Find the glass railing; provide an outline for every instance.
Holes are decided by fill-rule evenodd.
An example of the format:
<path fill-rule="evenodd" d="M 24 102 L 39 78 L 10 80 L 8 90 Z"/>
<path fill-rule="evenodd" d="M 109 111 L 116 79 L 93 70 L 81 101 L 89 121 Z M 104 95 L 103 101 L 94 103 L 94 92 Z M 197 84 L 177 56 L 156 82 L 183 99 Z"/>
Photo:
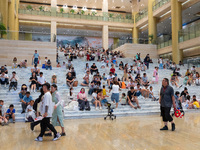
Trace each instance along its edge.
<path fill-rule="evenodd" d="M 136 15 L 135 22 L 137 22 L 147 16 L 148 16 L 148 9 L 143 9 L 145 10 L 141 11 L 137 14 Z"/>
<path fill-rule="evenodd" d="M 165 47 L 173 45 L 172 44 L 172 40 L 168 40 L 168 41 L 158 43 L 158 49 L 164 48 Z"/>
<path fill-rule="evenodd" d="M 153 7 L 153 11 L 157 10 L 157 9 L 171 1 L 172 0 L 158 0 L 154 2 Z"/>
<path fill-rule="evenodd" d="M 112 22 L 129 23 L 134 23 L 134 20 L 132 19 L 132 15 L 128 14 L 125 16 L 121 16 L 116 14 L 108 13 L 103 13 L 103 16 L 97 16 L 89 14 L 88 15 L 80 14 L 65 13 L 55 12 L 55 13 L 48 11 L 29 10 L 23 9 L 19 9 L 19 14 L 26 14 L 33 15 L 50 16 L 54 16 L 66 18 L 81 19 L 89 20 L 102 21 Z"/>
<path fill-rule="evenodd" d="M 186 28 L 179 31 L 179 42 L 183 42 L 197 37 L 200 37 L 200 22 L 198 23 Z"/>
<path fill-rule="evenodd" d="M 42 32 L 38 32 L 22 31 L 12 31 L 6 30 L 5 32 L 7 33 L 2 37 L 4 38 L 0 38 L 0 39 L 15 40 L 31 41 L 49 42 L 51 41 L 51 37 L 55 43 L 56 41 L 56 35 L 49 33 Z M 1 29 L 0 32 L 1 34 Z"/>

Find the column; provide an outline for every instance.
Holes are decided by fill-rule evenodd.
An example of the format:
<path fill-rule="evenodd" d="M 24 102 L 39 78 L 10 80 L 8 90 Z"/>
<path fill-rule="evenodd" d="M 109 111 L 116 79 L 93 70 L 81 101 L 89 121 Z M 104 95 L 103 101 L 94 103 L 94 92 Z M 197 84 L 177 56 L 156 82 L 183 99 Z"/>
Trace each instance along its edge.
<path fill-rule="evenodd" d="M 0 0 L 0 10 L 2 22 L 6 28 L 7 30 L 8 22 L 8 0 Z M 4 35 L 3 38 L 6 38 L 7 36 L 8 35 Z"/>
<path fill-rule="evenodd" d="M 108 0 L 102 0 L 102 12 L 108 12 Z"/>
<path fill-rule="evenodd" d="M 8 19 L 9 17 L 8 22 L 8 29 L 12 32 L 7 33 L 9 34 L 9 39 L 14 40 L 15 32 L 14 33 L 15 27 L 15 1 L 13 0 L 12 1 L 8 3 Z"/>
<path fill-rule="evenodd" d="M 157 18 L 155 17 L 153 17 L 153 2 L 156 0 L 148 0 L 148 30 L 149 34 L 148 35 L 153 37 L 152 41 L 149 40 L 149 44 L 150 44 L 155 40 L 157 39 Z"/>
<path fill-rule="evenodd" d="M 51 0 L 51 14 L 52 16 L 56 16 L 57 6 L 57 0 Z"/>
<path fill-rule="evenodd" d="M 107 25 L 103 25 L 102 32 L 102 46 L 106 51 L 108 48 L 108 39 L 109 41 L 108 36 L 108 26 Z"/>
<path fill-rule="evenodd" d="M 19 0 L 16 0 L 16 8 L 15 13 L 16 11 L 15 24 L 15 34 L 14 38 L 15 40 L 19 40 L 19 23 L 18 12 L 19 4 Z"/>
<path fill-rule="evenodd" d="M 135 12 L 133 13 L 134 19 L 134 25 L 132 34 L 133 38 L 133 42 L 134 44 L 138 44 L 138 31 L 139 31 L 137 27 L 136 26 L 136 16 L 137 12 Z"/>
<path fill-rule="evenodd" d="M 57 30 L 57 25 L 56 21 L 51 21 L 51 42 L 56 42 Z"/>
<path fill-rule="evenodd" d="M 175 63 L 178 64 L 180 60 L 182 60 L 183 55 L 183 51 L 181 50 L 179 50 L 179 39 L 178 39 L 179 37 L 178 32 L 182 27 L 182 7 L 181 3 L 176 0 L 171 0 L 171 17 L 172 33 L 172 58 Z"/>

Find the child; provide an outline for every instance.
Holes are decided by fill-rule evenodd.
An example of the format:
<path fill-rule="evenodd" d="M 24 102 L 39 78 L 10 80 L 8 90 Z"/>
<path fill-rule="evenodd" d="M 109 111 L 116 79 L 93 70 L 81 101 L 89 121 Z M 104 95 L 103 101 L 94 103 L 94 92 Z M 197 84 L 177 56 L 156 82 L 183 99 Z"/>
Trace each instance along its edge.
<path fill-rule="evenodd" d="M 152 98 L 153 101 L 159 100 L 155 98 L 153 92 L 153 88 L 154 87 L 150 86 L 149 94 L 149 98 Z"/>
<path fill-rule="evenodd" d="M 103 93 L 103 96 L 108 97 L 106 93 L 108 91 L 105 89 L 105 85 L 103 85 L 103 91 L 102 89 Z"/>
<path fill-rule="evenodd" d="M 107 79 L 105 76 L 105 73 L 104 72 L 102 77 L 105 82 Z"/>
<path fill-rule="evenodd" d="M 6 113 L 6 118 L 7 120 L 12 119 L 13 119 L 13 123 L 15 123 L 15 111 L 14 106 L 12 103 L 9 107 L 9 108 Z"/>
<path fill-rule="evenodd" d="M 0 122 L 3 127 L 5 123 L 6 125 L 8 122 L 6 118 L 6 109 L 4 105 L 4 101 L 2 100 L 0 100 Z"/>
<path fill-rule="evenodd" d="M 60 68 L 61 67 L 60 62 L 59 63 L 58 61 L 57 68 Z"/>
<path fill-rule="evenodd" d="M 175 97 L 176 108 L 179 109 L 183 106 L 181 106 L 182 100 L 180 96 L 180 92 L 176 91 L 175 94 L 174 98 Z"/>
<path fill-rule="evenodd" d="M 193 99 L 192 104 L 193 104 L 193 108 L 199 108 L 199 103 L 196 99 L 196 95 L 193 95 Z"/>
<path fill-rule="evenodd" d="M 51 80 L 52 85 L 53 84 L 57 84 L 57 77 L 54 73 Z"/>
<path fill-rule="evenodd" d="M 122 96 L 120 100 L 121 105 L 126 105 L 127 101 L 125 100 L 127 100 L 126 95 L 125 93 L 122 93 Z"/>
<path fill-rule="evenodd" d="M 29 122 L 33 122 L 36 117 L 35 112 L 34 108 L 33 110 L 34 100 L 31 100 L 29 105 L 27 106 L 26 110 L 25 121 Z"/>

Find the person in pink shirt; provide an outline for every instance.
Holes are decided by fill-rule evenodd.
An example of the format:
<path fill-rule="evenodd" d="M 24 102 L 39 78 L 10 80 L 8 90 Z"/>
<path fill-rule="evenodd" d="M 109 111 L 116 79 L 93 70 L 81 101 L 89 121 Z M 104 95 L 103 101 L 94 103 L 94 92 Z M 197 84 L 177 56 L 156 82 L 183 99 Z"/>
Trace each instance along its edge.
<path fill-rule="evenodd" d="M 158 67 L 155 67 L 153 74 L 152 84 L 153 83 L 159 84 L 158 83 L 159 78 L 158 73 Z"/>
<path fill-rule="evenodd" d="M 79 110 L 83 111 L 84 109 L 88 111 L 90 111 L 90 106 L 85 93 L 85 89 L 83 88 L 82 88 L 81 89 L 77 96 L 78 102 L 80 107 Z"/>

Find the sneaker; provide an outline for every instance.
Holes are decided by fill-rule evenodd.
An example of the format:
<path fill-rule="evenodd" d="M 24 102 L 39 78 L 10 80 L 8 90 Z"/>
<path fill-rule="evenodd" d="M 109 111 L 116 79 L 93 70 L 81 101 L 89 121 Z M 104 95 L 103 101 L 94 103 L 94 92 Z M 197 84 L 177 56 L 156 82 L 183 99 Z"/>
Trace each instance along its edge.
<path fill-rule="evenodd" d="M 175 125 L 176 124 L 172 123 L 172 131 L 175 131 Z"/>
<path fill-rule="evenodd" d="M 162 130 L 160 131 L 164 130 L 168 130 L 168 128 L 169 127 L 165 126 L 159 130 Z"/>
<path fill-rule="evenodd" d="M 4 126 L 4 122 L 2 122 L 1 125 Z"/>
<path fill-rule="evenodd" d="M 15 123 L 15 120 L 13 120 L 13 123 Z"/>
<path fill-rule="evenodd" d="M 21 114 L 25 113 L 25 111 L 22 111 Z"/>
<path fill-rule="evenodd" d="M 102 107 L 98 108 L 101 110 L 102 110 Z"/>
<path fill-rule="evenodd" d="M 15 92 L 17 89 L 18 88 L 14 88 Z"/>
<path fill-rule="evenodd" d="M 9 87 L 9 92 L 11 89 L 11 87 Z"/>
<path fill-rule="evenodd" d="M 45 134 L 43 135 L 45 136 L 52 136 L 52 133 L 47 133 Z"/>
<path fill-rule="evenodd" d="M 53 137 L 53 141 L 54 141 L 58 140 L 61 136 L 58 132 L 54 138 Z"/>
<path fill-rule="evenodd" d="M 66 136 L 65 132 L 60 134 L 62 135 L 60 136 Z"/>
<path fill-rule="evenodd" d="M 42 142 L 43 140 L 43 138 L 42 137 L 39 137 L 35 138 L 35 142 L 36 141 Z"/>
<path fill-rule="evenodd" d="M 7 87 L 6 83 L 5 85 L 5 89 Z"/>
<path fill-rule="evenodd" d="M 33 132 L 34 129 L 34 124 L 32 123 L 30 123 L 30 127 Z"/>
<path fill-rule="evenodd" d="M 98 110 L 96 107 L 95 110 Z"/>

